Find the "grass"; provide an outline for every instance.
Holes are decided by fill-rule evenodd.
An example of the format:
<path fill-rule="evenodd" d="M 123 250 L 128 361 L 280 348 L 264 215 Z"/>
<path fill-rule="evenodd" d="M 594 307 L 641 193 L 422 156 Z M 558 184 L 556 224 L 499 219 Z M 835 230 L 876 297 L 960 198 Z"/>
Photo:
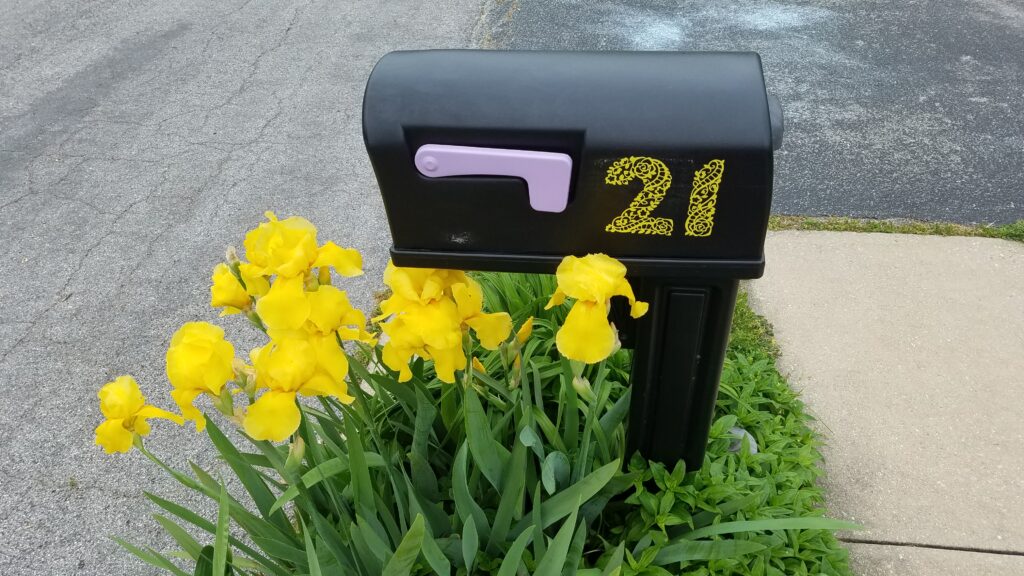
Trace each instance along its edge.
<path fill-rule="evenodd" d="M 882 220 L 832 217 L 783 216 L 779 215 L 770 217 L 768 229 L 775 230 L 851 231 L 857 232 L 893 233 L 925 235 L 958 236 L 996 238 L 1024 242 L 1024 220 L 1019 220 L 1015 223 L 998 226 L 982 225 L 969 225 L 901 219 Z"/>
<path fill-rule="evenodd" d="M 772 327 L 765 319 L 754 312 L 749 306 L 747 293 L 742 291 L 738 295 L 731 328 L 729 346 L 729 351 L 734 354 L 762 354 L 775 358 L 778 354 L 778 348 L 773 336 Z"/>

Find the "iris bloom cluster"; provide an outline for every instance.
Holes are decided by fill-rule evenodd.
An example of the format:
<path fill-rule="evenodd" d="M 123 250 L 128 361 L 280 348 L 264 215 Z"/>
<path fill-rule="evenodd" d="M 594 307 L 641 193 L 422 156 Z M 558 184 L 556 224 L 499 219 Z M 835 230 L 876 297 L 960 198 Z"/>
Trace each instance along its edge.
<path fill-rule="evenodd" d="M 340 344 L 344 340 L 375 341 L 365 330 L 366 319 L 362 312 L 352 307 L 345 292 L 331 285 L 331 269 L 345 277 L 362 275 L 362 258 L 356 250 L 339 247 L 331 241 L 319 246 L 317 240 L 317 229 L 308 221 L 298 216 L 279 221 L 274 214 L 267 212 L 268 220 L 247 234 L 244 244 L 249 263 L 238 262 L 236 282 L 249 287 L 241 268 L 247 267 L 260 278 L 268 280 L 269 288 L 255 300 L 254 309 L 271 342 L 249 353 L 255 377 L 248 391 L 251 396 L 261 393 L 250 405 L 243 418 L 243 427 L 248 434 L 258 440 L 283 441 L 296 431 L 301 419 L 295 396 L 333 396 L 346 403 L 354 401 L 347 389 L 348 360 Z M 238 379 L 249 385 L 248 373 Z M 213 293 L 217 290 L 217 276 L 215 271 Z M 250 373 L 243 364 L 241 372 Z"/>
<path fill-rule="evenodd" d="M 245 262 L 229 249 L 226 263 L 217 265 L 212 274 L 211 305 L 222 310 L 222 315 L 243 313 L 267 334 L 269 342 L 249 353 L 249 364 L 240 359 L 221 328 L 206 322 L 187 322 L 172 336 L 166 356 L 166 372 L 180 416 L 146 404 L 136 381 L 124 375 L 102 387 L 99 394 L 104 421 L 96 430 L 96 442 L 108 452 L 127 452 L 149 432 L 148 418 L 162 418 L 181 424 L 190 419 L 199 431 L 205 428 L 205 418 L 194 402 L 207 396 L 219 410 L 236 419 L 248 435 L 257 440 L 283 441 L 295 433 L 302 419 L 296 396 L 332 396 L 344 403 L 354 402 L 346 381 L 349 365 L 342 343 L 352 341 L 376 345 L 376 337 L 366 331 L 366 315 L 351 305 L 345 291 L 332 285 L 332 271 L 346 277 L 362 275 L 362 258 L 357 251 L 328 242 L 319 246 L 316 226 L 299 216 L 281 220 L 269 211 L 266 220 L 244 237 Z M 508 313 L 484 313 L 482 287 L 462 271 L 397 267 L 389 263 L 383 277 L 392 294 L 380 304 L 381 314 L 373 319 L 382 332 L 381 360 L 405 382 L 411 379 L 410 362 L 417 357 L 432 361 L 438 380 L 454 384 L 457 372 L 466 372 L 473 333 L 486 350 L 502 349 L 518 369 L 521 351 L 532 330 L 532 318 L 526 321 L 511 341 L 512 322 Z M 624 296 L 630 301 L 633 318 L 645 314 L 648 305 L 635 299 L 621 263 L 601 253 L 578 258 L 567 256 L 557 270 L 558 288 L 548 304 L 548 309 L 573 298 L 573 306 L 556 337 L 557 350 L 582 370 L 582 363 L 596 363 L 608 357 L 616 348 L 617 336 L 607 317 L 611 297 Z M 235 410 L 233 397 L 241 392 L 250 400 L 246 410 Z M 483 373 L 483 365 L 473 357 L 473 366 Z"/>
<path fill-rule="evenodd" d="M 384 283 L 392 290 L 392 295 L 381 303 L 382 314 L 373 320 L 381 322 L 381 329 L 387 338 L 382 351 L 382 359 L 387 367 L 399 373 L 399 382 L 405 382 L 413 377 L 408 365 L 414 356 L 433 360 L 437 376 L 442 382 L 455 383 L 455 371 L 465 371 L 467 364 L 464 337 L 470 328 L 475 333 L 484 349 L 494 350 L 510 336 L 513 322 L 507 313 L 483 313 L 483 293 L 478 283 L 461 271 L 432 269 L 398 268 L 390 262 L 384 274 Z"/>

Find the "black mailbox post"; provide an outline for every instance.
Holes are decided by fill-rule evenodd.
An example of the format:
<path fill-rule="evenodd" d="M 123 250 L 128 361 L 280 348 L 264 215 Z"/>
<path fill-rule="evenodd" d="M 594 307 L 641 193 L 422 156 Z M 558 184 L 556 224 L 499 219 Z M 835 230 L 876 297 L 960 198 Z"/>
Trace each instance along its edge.
<path fill-rule="evenodd" d="M 397 265 L 465 269 L 553 273 L 563 255 L 604 252 L 624 262 L 639 298 L 651 302 L 650 312 L 639 320 L 617 320 L 625 345 L 635 348 L 629 444 L 649 458 L 669 462 L 683 458 L 691 470 L 702 464 L 739 279 L 760 277 L 764 267 L 763 248 L 771 202 L 774 151 L 782 141 L 781 109 L 767 94 L 757 53 L 583 52 L 466 51 L 395 52 L 382 57 L 368 80 L 363 109 L 364 138 L 380 187 L 393 236 L 392 258 Z"/>

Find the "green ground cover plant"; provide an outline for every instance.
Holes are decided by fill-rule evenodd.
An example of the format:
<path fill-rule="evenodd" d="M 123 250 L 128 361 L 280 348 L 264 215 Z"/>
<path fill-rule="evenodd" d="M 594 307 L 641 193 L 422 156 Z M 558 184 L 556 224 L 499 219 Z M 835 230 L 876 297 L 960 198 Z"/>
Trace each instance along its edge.
<path fill-rule="evenodd" d="M 889 220 L 861 219 L 841 217 L 771 216 L 768 229 L 779 230 L 844 231 L 886 233 L 997 238 L 1024 242 L 1024 220 L 1019 220 L 1013 223 L 998 226 L 982 225 L 966 225 L 950 223 L 921 221 L 908 219 L 893 219 Z"/>
<path fill-rule="evenodd" d="M 631 354 L 612 345 L 589 361 L 570 360 L 572 317 L 581 306 L 592 326 L 606 324 L 606 294 L 626 295 L 625 269 L 607 257 L 568 259 L 572 279 L 594 289 L 588 298 L 560 276 L 389 270 L 384 280 L 394 290 L 376 320 L 392 338 L 383 344 L 363 329 L 365 318 L 342 301 L 318 262 L 354 276 L 359 267 L 355 254 L 330 244 L 318 248 L 309 222 L 270 218 L 267 243 L 247 242 L 247 251 L 285 246 L 284 258 L 242 262 L 230 251 L 227 266 L 214 271 L 214 303 L 245 315 L 272 340 L 253 354 L 253 367 L 239 361 L 215 325 L 190 322 L 173 337 L 168 355 L 168 372 L 182 416 L 147 405 L 133 379 L 124 375 L 100 390 L 105 421 L 97 430 L 97 441 L 112 453 L 138 449 L 179 482 L 216 503 L 218 513 L 212 519 L 156 494 L 146 494 L 159 510 L 153 517 L 179 546 L 168 552 L 120 539 L 116 540 L 144 561 L 176 575 L 468 574 L 525 575 L 736 575 L 849 574 L 846 553 L 832 533 L 855 526 L 823 517 L 818 446 L 802 404 L 776 371 L 770 329 L 740 298 L 706 458 L 700 470 L 686 471 L 681 463 L 659 464 L 625 452 Z M 205 423 L 206 434 L 242 489 L 229 491 L 223 481 L 197 465 L 186 471 L 170 467 L 144 446 L 148 418 Z M 443 339 L 406 358 L 403 354 L 415 330 L 446 331 L 449 317 L 457 340 Z M 191 404 L 204 397 L 223 414 L 204 417 Z M 587 330 L 572 333 L 587 350 L 595 348 Z M 276 279 L 254 288 L 273 265 Z M 429 304 L 413 302 L 408 295 L 429 293 Z M 338 347 L 346 370 L 336 374 Z M 637 301 L 634 315 L 643 315 L 647 306 Z"/>

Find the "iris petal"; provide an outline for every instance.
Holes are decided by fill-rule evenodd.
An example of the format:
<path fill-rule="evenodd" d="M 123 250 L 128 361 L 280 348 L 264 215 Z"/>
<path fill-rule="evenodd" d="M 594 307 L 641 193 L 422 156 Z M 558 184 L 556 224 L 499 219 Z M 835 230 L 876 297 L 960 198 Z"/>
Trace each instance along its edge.
<path fill-rule="evenodd" d="M 461 345 L 444 348 L 435 348 L 428 346 L 427 351 L 434 362 L 435 371 L 438 378 L 443 382 L 451 384 L 455 382 L 455 370 L 465 370 L 467 362 Z"/>
<path fill-rule="evenodd" d="M 267 440 L 277 442 L 283 441 L 296 431 L 301 421 L 301 414 L 295 400 L 295 392 L 271 391 L 265 393 L 249 406 L 243 422 L 244 431 L 255 440 Z"/>
<path fill-rule="evenodd" d="M 501 313 L 481 314 L 466 321 L 467 325 L 471 327 L 475 332 L 480 341 L 481 345 L 490 350 L 497 349 L 500 344 L 507 339 L 512 329 L 512 320 L 508 313 L 500 312 Z"/>
<path fill-rule="evenodd" d="M 310 314 L 310 303 L 303 289 L 303 277 L 278 277 L 275 281 L 266 295 L 258 300 L 256 309 L 261 319 L 269 330 L 296 330 L 304 325 Z"/>
<path fill-rule="evenodd" d="M 615 334 L 607 319 L 605 305 L 579 300 L 571 308 L 564 324 L 556 335 L 556 344 L 560 353 L 567 358 L 588 363 L 600 362 L 611 354 L 615 343 Z"/>
<path fill-rule="evenodd" d="M 128 419 L 144 406 L 145 399 L 136 381 L 130 376 L 125 375 L 118 377 L 113 381 L 103 386 L 97 394 L 100 401 L 100 409 L 106 419 Z"/>
<path fill-rule="evenodd" d="M 95 443 L 103 448 L 107 454 L 127 452 L 131 450 L 133 443 L 133 433 L 124 427 L 122 418 L 103 421 L 95 430 Z"/>
<path fill-rule="evenodd" d="M 330 266 L 343 276 L 350 277 L 358 276 L 363 274 L 362 265 L 362 258 L 359 252 L 352 248 L 343 248 L 332 242 L 328 242 L 319 248 L 317 256 L 312 265 L 314 267 L 323 267 Z"/>

